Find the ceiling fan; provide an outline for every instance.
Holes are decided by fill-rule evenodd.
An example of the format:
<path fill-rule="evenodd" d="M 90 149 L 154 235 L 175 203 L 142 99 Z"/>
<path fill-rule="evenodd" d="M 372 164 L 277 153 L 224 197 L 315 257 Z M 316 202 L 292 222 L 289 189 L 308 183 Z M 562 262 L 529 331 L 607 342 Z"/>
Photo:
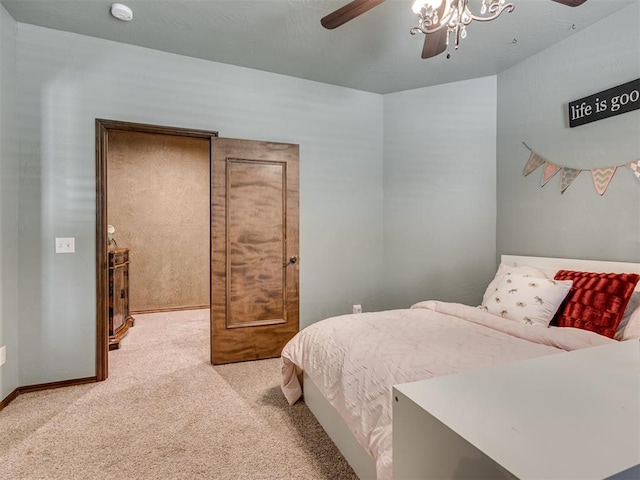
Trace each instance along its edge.
<path fill-rule="evenodd" d="M 453 36 L 456 50 L 460 39 L 466 36 L 466 27 L 472 20 L 487 21 L 495 19 L 505 10 L 511 12 L 514 8 L 513 3 L 505 4 L 505 0 L 482 0 L 482 14 L 490 13 L 483 17 L 472 14 L 467 7 L 468 0 L 415 0 L 412 9 L 420 19 L 419 25 L 410 29 L 411 35 L 420 32 L 426 34 L 421 57 L 424 59 L 436 56 L 448 49 L 450 33 Z M 320 19 L 322 26 L 328 29 L 334 29 L 370 10 L 386 0 L 354 0 Z M 570 7 L 576 7 L 582 5 L 587 0 L 551 0 Z"/>

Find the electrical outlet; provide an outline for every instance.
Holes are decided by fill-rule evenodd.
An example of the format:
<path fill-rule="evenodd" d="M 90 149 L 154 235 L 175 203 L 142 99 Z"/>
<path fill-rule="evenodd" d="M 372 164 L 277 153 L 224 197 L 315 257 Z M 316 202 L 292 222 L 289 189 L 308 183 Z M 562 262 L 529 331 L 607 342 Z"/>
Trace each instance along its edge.
<path fill-rule="evenodd" d="M 0 366 L 6 363 L 6 346 L 2 346 L 1 348 L 0 346 Z"/>
<path fill-rule="evenodd" d="M 362 306 L 358 304 L 359 305 L 353 305 L 353 314 L 357 314 L 362 313 Z"/>
<path fill-rule="evenodd" d="M 56 237 L 55 242 L 55 253 L 75 253 L 75 237 Z"/>

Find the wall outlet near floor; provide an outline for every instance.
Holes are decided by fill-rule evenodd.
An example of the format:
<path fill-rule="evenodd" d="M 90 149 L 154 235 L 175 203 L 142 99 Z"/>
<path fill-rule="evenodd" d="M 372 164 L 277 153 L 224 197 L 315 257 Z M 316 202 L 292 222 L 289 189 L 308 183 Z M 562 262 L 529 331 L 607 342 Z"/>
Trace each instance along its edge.
<path fill-rule="evenodd" d="M 356 304 L 358 305 L 353 305 L 353 314 L 357 314 L 362 313 L 362 305 Z"/>
<path fill-rule="evenodd" d="M 2 346 L 1 348 L 0 346 L 0 366 L 6 363 L 6 346 Z"/>

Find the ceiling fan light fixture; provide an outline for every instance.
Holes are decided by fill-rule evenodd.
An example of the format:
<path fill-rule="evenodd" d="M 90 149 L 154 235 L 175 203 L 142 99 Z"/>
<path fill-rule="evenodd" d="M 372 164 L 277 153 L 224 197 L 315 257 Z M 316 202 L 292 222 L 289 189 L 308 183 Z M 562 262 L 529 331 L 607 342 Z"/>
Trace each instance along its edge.
<path fill-rule="evenodd" d="M 419 23 L 410 30 L 411 34 L 421 33 L 428 35 L 446 28 L 447 46 L 449 45 L 449 38 L 453 37 L 455 49 L 458 49 L 460 38 L 464 39 L 467 35 L 466 26 L 475 20 L 485 22 L 496 19 L 503 11 L 512 12 L 515 7 L 513 3 L 506 3 L 506 0 L 482 0 L 482 5 L 479 14 L 474 14 L 469 8 L 469 0 L 416 0 L 411 10 L 418 16 Z M 417 8 L 420 3 L 422 8 Z"/>
<path fill-rule="evenodd" d="M 477 4 L 480 0 L 414 0 L 410 8 L 418 17 L 420 23 L 410 29 L 410 33 L 414 35 L 419 32 L 425 35 L 421 58 L 425 59 L 434 57 L 446 51 L 450 59 L 449 45 L 452 37 L 457 50 L 459 45 L 459 40 L 467 35 L 466 26 L 475 20 L 485 22 L 495 19 L 505 10 L 510 14 L 515 8 L 513 3 L 507 3 L 508 0 L 481 0 L 480 14 L 474 14 L 469 7 L 470 2 Z M 320 20 L 323 28 L 334 29 L 367 12 L 386 0 L 351 0 L 350 2 L 325 16 Z M 572 7 L 580 6 L 588 0 L 551 0 L 557 3 Z"/>

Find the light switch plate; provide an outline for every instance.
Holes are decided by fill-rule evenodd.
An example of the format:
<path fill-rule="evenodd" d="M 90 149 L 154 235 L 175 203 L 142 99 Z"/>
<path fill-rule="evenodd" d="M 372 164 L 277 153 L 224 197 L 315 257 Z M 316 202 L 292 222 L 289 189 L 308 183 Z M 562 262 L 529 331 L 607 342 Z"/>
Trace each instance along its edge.
<path fill-rule="evenodd" d="M 75 253 L 75 237 L 56 237 L 55 242 L 55 253 Z"/>
<path fill-rule="evenodd" d="M 6 361 L 6 346 L 2 346 L 1 348 L 0 346 L 0 366 L 4 364 Z"/>

